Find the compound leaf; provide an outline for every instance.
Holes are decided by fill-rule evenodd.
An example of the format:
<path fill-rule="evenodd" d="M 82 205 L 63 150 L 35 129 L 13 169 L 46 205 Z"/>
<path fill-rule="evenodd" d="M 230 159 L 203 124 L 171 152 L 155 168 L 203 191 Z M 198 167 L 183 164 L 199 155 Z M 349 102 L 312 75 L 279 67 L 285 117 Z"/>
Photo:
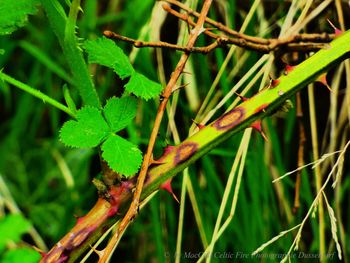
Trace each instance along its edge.
<path fill-rule="evenodd" d="M 159 95 L 162 90 L 162 88 L 160 84 L 150 80 L 142 74 L 136 72 L 134 73 L 133 73 L 129 81 L 125 86 L 127 92 L 133 93 L 133 94 L 146 100 L 153 98 Z"/>
<path fill-rule="evenodd" d="M 133 74 L 134 70 L 128 58 L 124 53 L 122 49 L 117 46 L 112 40 L 102 37 L 104 38 L 99 38 L 95 40 L 89 40 L 85 41 L 84 47 L 88 54 L 89 63 L 95 63 L 106 66 L 113 69 L 119 76 L 121 79 L 125 79 Z"/>
<path fill-rule="evenodd" d="M 0 35 L 4 35 L 9 34 L 16 30 L 17 28 L 25 25 L 28 19 L 28 15 L 36 13 L 37 9 L 37 5 L 39 4 L 39 0 L 15 0 L 17 1 L 9 0 L 1 0 L 0 7 Z"/>
<path fill-rule="evenodd" d="M 93 107 L 85 106 L 77 112 L 77 121 L 73 120 L 67 121 L 62 127 L 60 133 L 60 138 L 63 143 L 69 146 L 76 147 L 94 147 L 100 144 L 111 132 L 111 131 L 103 117 L 101 111 L 98 109 Z"/>
<path fill-rule="evenodd" d="M 106 160 L 111 169 L 117 172 L 126 176 L 130 176 L 135 174 L 138 170 L 141 164 L 142 160 L 142 155 L 141 151 L 137 147 L 137 146 L 126 140 L 116 135 L 111 135 L 102 145 L 102 152 L 103 150 L 102 156 L 104 160 Z"/>
<path fill-rule="evenodd" d="M 114 97 L 108 100 L 103 110 L 104 115 L 112 131 L 112 132 L 116 132 L 126 127 L 132 120 L 136 115 L 137 103 L 135 99 L 129 96 L 127 97 L 118 98 Z"/>

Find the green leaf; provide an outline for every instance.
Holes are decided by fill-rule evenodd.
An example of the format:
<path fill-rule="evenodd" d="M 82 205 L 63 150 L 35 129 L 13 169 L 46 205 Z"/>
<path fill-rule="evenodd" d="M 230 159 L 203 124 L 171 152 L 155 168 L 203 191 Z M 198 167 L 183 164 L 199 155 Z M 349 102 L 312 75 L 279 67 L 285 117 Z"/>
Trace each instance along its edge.
<path fill-rule="evenodd" d="M 134 175 L 138 170 L 141 164 L 142 160 L 142 155 L 141 151 L 137 147 L 137 146 L 126 140 L 116 135 L 112 135 L 103 143 L 102 148 L 102 152 L 103 150 L 102 156 L 107 162 L 111 169 L 123 175 L 128 176 Z"/>
<path fill-rule="evenodd" d="M 98 109 L 93 107 L 85 106 L 77 112 L 77 121 L 73 120 L 67 121 L 62 127 L 60 131 L 60 138 L 63 143 L 69 146 L 76 147 L 95 147 L 101 143 L 111 132 L 111 131 L 103 117 L 101 111 Z"/>
<path fill-rule="evenodd" d="M 28 15 L 36 13 L 39 0 L 15 0 L 17 1 L 9 0 L 0 0 L 0 35 L 4 35 L 9 34 L 16 30 L 17 28 L 25 25 L 28 19 Z"/>
<path fill-rule="evenodd" d="M 2 263 L 23 263 L 21 262 L 30 263 L 35 263 L 40 261 L 41 256 L 38 252 L 33 249 L 25 248 L 21 248 L 13 250 L 7 251 L 4 255 L 1 260 Z"/>
<path fill-rule="evenodd" d="M 153 98 L 157 96 L 161 93 L 162 89 L 162 87 L 160 84 L 150 80 L 141 74 L 135 72 L 131 77 L 129 81 L 125 86 L 127 92 L 133 93 L 133 94 L 146 100 Z"/>
<path fill-rule="evenodd" d="M 127 97 L 118 98 L 114 97 L 108 100 L 104 108 L 103 112 L 106 119 L 112 131 L 116 132 L 124 128 L 129 124 L 130 124 L 132 120 L 136 115 L 137 103 L 135 99 L 129 96 Z"/>
<path fill-rule="evenodd" d="M 31 225 L 24 217 L 19 214 L 11 214 L 13 215 L 8 215 L 1 219 L 0 222 L 0 249 L 4 247 L 9 241 L 15 242 L 16 243 L 20 241 L 21 237 L 21 235 L 25 233 L 30 229 Z"/>
<path fill-rule="evenodd" d="M 102 37 L 104 38 L 99 38 L 95 40 L 89 40 L 85 41 L 84 46 L 88 54 L 89 63 L 95 63 L 106 66 L 113 69 L 119 76 L 122 80 L 128 77 L 133 74 L 134 70 L 128 58 L 124 53 L 122 49 L 117 46 L 112 40 Z"/>

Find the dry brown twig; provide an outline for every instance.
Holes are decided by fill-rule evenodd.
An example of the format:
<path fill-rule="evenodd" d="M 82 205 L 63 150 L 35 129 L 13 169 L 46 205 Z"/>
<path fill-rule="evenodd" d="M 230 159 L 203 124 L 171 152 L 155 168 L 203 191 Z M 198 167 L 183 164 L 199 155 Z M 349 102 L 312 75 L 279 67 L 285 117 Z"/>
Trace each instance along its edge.
<path fill-rule="evenodd" d="M 118 229 L 109 241 L 109 243 L 103 251 L 98 252 L 99 256 L 100 256 L 99 263 L 107 262 L 112 254 L 119 240 L 120 236 L 138 213 L 139 203 L 144 183 L 150 163 L 152 158 L 154 146 L 167 103 L 173 91 L 178 79 L 182 72 L 188 59 L 190 52 L 183 53 L 162 94 L 163 98 L 159 106 L 147 149 L 138 177 L 133 199 L 126 214 L 120 223 Z M 204 27 L 204 22 L 212 2 L 212 0 L 205 0 L 202 9 L 195 27 L 190 33 L 189 39 L 186 47 L 190 49 L 193 47 L 199 35 L 205 31 Z"/>
<path fill-rule="evenodd" d="M 110 31 L 105 31 L 104 35 L 109 38 L 124 41 L 130 43 L 139 48 L 146 47 L 165 48 L 177 50 L 184 52 L 199 53 L 207 54 L 216 48 L 229 45 L 235 45 L 245 49 L 257 51 L 262 53 L 266 53 L 283 49 L 286 51 L 301 51 L 305 52 L 314 51 L 325 47 L 326 43 L 330 42 L 336 35 L 324 33 L 320 34 L 300 34 L 281 39 L 272 38 L 268 39 L 246 35 L 238 32 L 210 18 L 206 18 L 205 22 L 219 30 L 227 34 L 228 35 L 221 35 L 213 33 L 209 30 L 205 30 L 204 33 L 215 40 L 212 44 L 201 47 L 192 47 L 190 48 L 166 42 L 149 42 L 141 41 L 129 38 Z M 166 0 L 166 2 L 173 4 L 186 11 L 188 13 L 181 13 L 173 9 L 167 4 L 163 4 L 163 9 L 172 15 L 186 22 L 190 26 L 194 27 L 196 24 L 190 16 L 198 18 L 199 14 L 198 12 L 192 10 L 180 2 L 175 0 Z"/>

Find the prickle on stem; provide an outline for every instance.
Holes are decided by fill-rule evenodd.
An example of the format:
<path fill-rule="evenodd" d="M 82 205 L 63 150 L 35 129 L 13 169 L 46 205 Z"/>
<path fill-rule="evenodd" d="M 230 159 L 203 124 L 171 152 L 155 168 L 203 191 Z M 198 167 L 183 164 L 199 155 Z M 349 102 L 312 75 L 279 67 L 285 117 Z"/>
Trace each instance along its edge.
<path fill-rule="evenodd" d="M 279 81 L 281 80 L 277 79 L 270 78 L 270 83 L 269 88 L 274 88 L 281 82 Z"/>
<path fill-rule="evenodd" d="M 318 79 L 316 81 L 321 83 L 325 86 L 326 86 L 329 91 L 332 92 L 332 90 L 328 83 L 327 79 L 326 78 L 326 77 L 327 76 L 325 72 L 324 74 L 320 75 Z"/>
<path fill-rule="evenodd" d="M 233 92 L 243 101 L 247 101 L 249 98 L 244 97 L 238 93 L 237 92 Z"/>
<path fill-rule="evenodd" d="M 295 67 L 296 66 L 292 66 L 288 64 L 286 64 L 285 67 L 284 75 L 288 75 Z"/>
<path fill-rule="evenodd" d="M 335 35 L 338 36 L 342 34 L 344 32 L 333 25 L 335 24 L 333 24 L 328 18 L 327 21 L 334 30 Z"/>
<path fill-rule="evenodd" d="M 199 123 L 193 119 L 192 120 L 195 125 L 196 125 L 199 130 L 205 128 L 205 125 Z"/>
<path fill-rule="evenodd" d="M 174 199 L 179 203 L 180 203 L 178 199 L 174 193 L 171 185 L 172 179 L 171 177 L 170 179 L 169 179 L 163 183 L 160 187 L 160 189 L 162 189 L 166 191 L 171 194 Z"/>
<path fill-rule="evenodd" d="M 268 141 L 267 137 L 263 131 L 262 129 L 261 120 L 256 120 L 258 121 L 253 122 L 250 127 L 258 131 L 266 142 Z"/>

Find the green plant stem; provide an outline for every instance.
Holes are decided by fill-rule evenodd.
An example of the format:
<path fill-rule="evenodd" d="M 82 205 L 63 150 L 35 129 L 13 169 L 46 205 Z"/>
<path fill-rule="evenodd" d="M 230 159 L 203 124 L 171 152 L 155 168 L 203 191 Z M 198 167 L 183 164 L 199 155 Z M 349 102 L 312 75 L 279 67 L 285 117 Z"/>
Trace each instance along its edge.
<path fill-rule="evenodd" d="M 68 107 L 64 105 L 52 98 L 38 90 L 31 87 L 26 84 L 19 81 L 0 71 L 0 79 L 28 93 L 41 100 L 45 103 L 47 103 L 64 112 L 68 114 L 72 117 L 74 118 L 75 116 L 74 112 L 71 111 Z"/>
<path fill-rule="evenodd" d="M 289 98 L 308 84 L 314 81 L 331 67 L 346 59 L 350 54 L 350 31 L 346 31 L 331 43 L 328 48 L 321 50 L 282 76 L 271 85 L 225 114 L 178 145 L 167 149 L 157 164 L 153 164 L 148 171 L 141 197 L 142 201 L 156 191 L 165 182 L 234 134 L 248 127 L 254 122 L 258 121 L 267 116 L 283 104 L 285 100 Z M 106 226 L 109 226 L 124 215 L 132 199 L 132 190 L 135 186 L 136 177 L 111 188 L 108 194 L 110 201 L 100 198 L 92 210 L 64 237 L 58 242 L 41 262 L 73 262 L 93 243 L 104 230 Z"/>
<path fill-rule="evenodd" d="M 52 28 L 57 37 L 69 66 L 72 74 L 74 83 L 81 97 L 84 104 L 96 107 L 101 108 L 101 104 L 92 80 L 75 34 L 77 14 L 78 14 L 80 7 L 80 1 L 76 0 L 72 1 L 68 18 L 66 15 L 60 3 L 56 0 L 41 0 L 42 4 L 44 8 Z"/>

